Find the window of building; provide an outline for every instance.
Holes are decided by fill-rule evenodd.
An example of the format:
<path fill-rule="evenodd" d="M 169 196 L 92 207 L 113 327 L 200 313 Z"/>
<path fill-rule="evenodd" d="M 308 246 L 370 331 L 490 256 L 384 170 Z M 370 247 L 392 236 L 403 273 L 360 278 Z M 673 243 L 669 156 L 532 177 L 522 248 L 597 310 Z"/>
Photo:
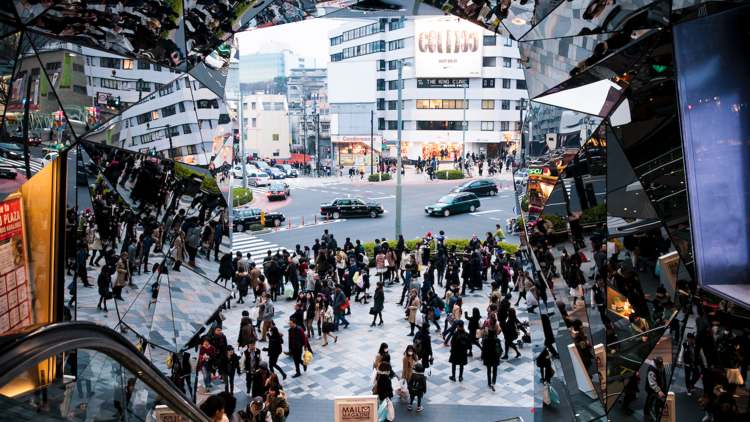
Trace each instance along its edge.
<path fill-rule="evenodd" d="M 257 120 L 256 118 L 252 118 L 251 121 L 251 126 L 252 128 L 256 128 Z"/>
<path fill-rule="evenodd" d="M 176 147 L 171 149 L 171 157 L 176 158 L 181 158 L 182 156 L 182 148 L 180 147 Z"/>
<path fill-rule="evenodd" d="M 509 129 L 509 122 L 505 121 L 504 121 L 502 122 L 501 123 L 501 131 L 508 131 Z"/>
<path fill-rule="evenodd" d="M 53 72 L 59 70 L 61 67 L 61 62 L 47 62 L 45 66 L 45 70 Z"/>
<path fill-rule="evenodd" d="M 185 112 L 185 107 L 183 102 L 179 102 L 178 104 L 179 110 L 180 113 Z"/>
<path fill-rule="evenodd" d="M 137 68 L 141 70 L 150 70 L 151 67 L 149 62 L 143 61 L 138 61 L 138 65 Z"/>
<path fill-rule="evenodd" d="M 149 122 L 152 120 L 151 115 L 151 113 L 145 113 L 140 115 L 139 115 L 136 117 L 138 125 L 143 124 Z"/>
<path fill-rule="evenodd" d="M 189 134 L 192 133 L 191 126 L 190 124 L 183 124 L 182 126 L 184 135 L 185 134 Z"/>
<path fill-rule="evenodd" d="M 501 109 L 504 110 L 510 110 L 510 100 L 501 100 Z"/>
<path fill-rule="evenodd" d="M 376 63 L 376 70 L 379 71 L 385 71 L 386 69 L 386 64 L 385 60 L 377 60 Z"/>
<path fill-rule="evenodd" d="M 417 100 L 417 109 L 461 109 L 463 105 L 464 101 L 462 100 Z M 466 103 L 468 110 L 468 100 Z"/>
<path fill-rule="evenodd" d="M 85 73 L 85 69 L 83 65 L 75 63 L 72 64 L 73 71 L 81 73 Z M 33 74 L 33 69 L 32 71 L 32 76 Z"/>
<path fill-rule="evenodd" d="M 321 130 L 324 131 L 329 131 L 330 129 L 330 124 L 321 124 Z"/>
<path fill-rule="evenodd" d="M 511 38 L 504 38 L 504 46 L 511 47 L 513 43 Z"/>
<path fill-rule="evenodd" d="M 390 22 L 389 23 L 389 31 L 391 31 L 401 29 L 405 27 L 405 22 L 404 22 L 399 18 L 395 19 Z"/>
<path fill-rule="evenodd" d="M 118 81 L 110 79 L 102 78 L 100 78 L 100 87 L 105 88 L 114 89 L 118 89 Z"/>
<path fill-rule="evenodd" d="M 135 137 L 139 140 L 140 144 L 145 144 L 156 141 L 156 140 L 160 139 L 160 131 L 155 131 L 157 132 L 153 132 Z"/>
<path fill-rule="evenodd" d="M 494 105 L 495 101 L 493 100 L 482 100 L 482 109 L 494 109 Z"/>
<path fill-rule="evenodd" d="M 162 87 L 162 88 L 159 92 L 159 96 L 161 97 L 172 93 L 174 92 L 174 88 L 173 84 L 169 83 L 166 87 Z"/>
<path fill-rule="evenodd" d="M 338 36 L 336 37 L 330 38 L 330 45 L 333 46 L 340 44 L 343 42 L 343 36 Z"/>
<path fill-rule="evenodd" d="M 493 78 L 484 78 L 482 81 L 482 87 L 485 88 L 494 88 L 495 86 L 495 79 Z"/>
<path fill-rule="evenodd" d="M 492 35 L 493 36 L 484 36 L 483 42 L 485 46 L 494 46 L 497 44 L 496 41 L 496 36 Z"/>
<path fill-rule="evenodd" d="M 398 121 L 388 121 L 388 130 L 398 130 Z"/>
<path fill-rule="evenodd" d="M 400 39 L 398 40 L 390 41 L 388 44 L 388 50 L 391 51 L 405 48 L 405 39 Z"/>
<path fill-rule="evenodd" d="M 252 102 L 251 104 L 252 106 L 251 108 L 252 110 L 256 110 L 256 102 Z"/>
<path fill-rule="evenodd" d="M 456 130 L 458 131 L 462 130 L 462 121 L 417 121 L 417 130 Z"/>
<path fill-rule="evenodd" d="M 210 100 L 205 99 L 203 100 L 198 100 L 196 103 L 196 105 L 198 109 L 205 109 L 212 108 L 212 101 Z"/>
<path fill-rule="evenodd" d="M 503 67 L 506 68 L 511 68 L 511 58 L 503 57 Z"/>
<path fill-rule="evenodd" d="M 134 61 L 132 60 L 123 60 L 123 69 L 130 70 L 134 69 L 133 68 Z"/>
<path fill-rule="evenodd" d="M 218 124 L 226 124 L 230 122 L 230 119 L 228 114 L 224 113 L 219 115 Z"/>
<path fill-rule="evenodd" d="M 388 101 L 388 109 L 391 110 L 397 110 L 398 106 L 398 101 L 396 100 L 392 100 Z"/>
<path fill-rule="evenodd" d="M 153 70 L 158 72 L 162 72 L 160 71 L 162 70 L 160 65 L 154 64 L 153 66 Z"/>
<path fill-rule="evenodd" d="M 392 60 L 388 62 L 388 70 L 397 70 L 398 68 L 398 60 Z"/>
<path fill-rule="evenodd" d="M 87 95 L 87 88 L 84 86 L 77 85 L 73 85 L 73 91 L 76 93 L 84 95 Z"/>
<path fill-rule="evenodd" d="M 271 110 L 271 103 L 269 102 L 262 102 L 263 111 L 264 110 Z"/>
<path fill-rule="evenodd" d="M 120 69 L 120 59 L 115 58 L 101 57 L 100 58 L 100 66 L 103 67 L 116 69 Z"/>
<path fill-rule="evenodd" d="M 521 129 L 521 123 L 516 121 L 517 122 L 514 122 L 515 131 L 520 131 Z"/>
<path fill-rule="evenodd" d="M 157 110 L 154 110 L 151 112 L 152 116 L 152 120 L 157 120 L 159 119 L 159 115 Z"/>
<path fill-rule="evenodd" d="M 493 131 L 494 129 L 494 122 L 492 121 L 482 121 L 481 124 L 481 130 L 484 131 Z"/>
<path fill-rule="evenodd" d="M 173 115 L 177 113 L 175 105 L 169 105 L 171 106 L 163 107 L 162 110 L 162 117 L 167 117 Z"/>
<path fill-rule="evenodd" d="M 198 154 L 198 149 L 196 145 L 191 145 L 187 146 L 187 153 L 191 155 L 196 154 Z"/>
<path fill-rule="evenodd" d="M 523 89 L 523 90 L 527 89 L 526 82 L 525 80 L 516 80 L 516 89 Z"/>
<path fill-rule="evenodd" d="M 272 140 L 275 141 L 279 141 L 279 134 L 273 134 L 272 136 Z"/>
<path fill-rule="evenodd" d="M 378 98 L 377 101 L 376 106 L 377 104 L 377 110 L 385 110 L 385 99 L 383 98 Z"/>
<path fill-rule="evenodd" d="M 377 82 L 377 91 L 385 91 L 385 80 L 383 79 L 378 79 Z"/>
<path fill-rule="evenodd" d="M 170 126 L 166 128 L 165 127 L 165 132 L 166 136 L 170 137 L 175 137 L 180 135 L 179 128 L 178 126 Z"/>
<path fill-rule="evenodd" d="M 398 88 L 398 80 L 394 80 L 392 81 L 388 81 L 389 90 L 397 90 Z M 403 80 L 402 82 L 402 90 L 403 88 Z"/>
<path fill-rule="evenodd" d="M 510 89 L 511 87 L 511 80 L 509 79 L 503 79 L 502 82 L 502 88 L 505 89 Z"/>
<path fill-rule="evenodd" d="M 248 125 L 248 118 L 243 118 L 243 127 L 247 127 Z"/>
<path fill-rule="evenodd" d="M 245 111 L 247 110 L 247 103 L 243 102 L 242 105 L 242 110 Z"/>
<path fill-rule="evenodd" d="M 385 119 L 383 118 L 378 118 L 378 130 L 385 130 Z"/>
<path fill-rule="evenodd" d="M 274 110 L 279 111 L 283 111 L 283 102 L 274 102 Z"/>
<path fill-rule="evenodd" d="M 496 57 L 483 57 L 483 67 L 496 67 Z"/>
<path fill-rule="evenodd" d="M 516 64 L 517 64 L 516 68 L 518 69 L 522 69 L 523 67 L 523 65 L 521 59 L 516 59 Z"/>
<path fill-rule="evenodd" d="M 381 27 L 380 22 L 379 22 L 344 32 L 341 36 L 343 42 L 371 35 L 382 31 Z"/>
<path fill-rule="evenodd" d="M 39 76 L 40 74 L 40 68 L 33 68 L 31 71 L 31 76 Z"/>
<path fill-rule="evenodd" d="M 139 91 L 145 92 L 149 92 L 151 91 L 150 84 L 149 82 L 143 81 L 136 81 L 136 90 Z"/>

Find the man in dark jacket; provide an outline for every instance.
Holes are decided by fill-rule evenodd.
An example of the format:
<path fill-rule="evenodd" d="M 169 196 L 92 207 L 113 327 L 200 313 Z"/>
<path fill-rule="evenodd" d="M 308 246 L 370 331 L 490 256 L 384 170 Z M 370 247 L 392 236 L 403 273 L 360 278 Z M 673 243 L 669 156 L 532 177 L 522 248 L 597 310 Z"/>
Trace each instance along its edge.
<path fill-rule="evenodd" d="M 297 265 L 294 261 L 292 257 L 287 256 L 287 261 L 288 261 L 286 269 L 286 278 L 287 282 L 291 282 L 293 289 L 293 295 L 291 298 L 287 298 L 287 300 L 296 300 L 298 296 L 299 292 L 299 286 Z"/>
<path fill-rule="evenodd" d="M 336 284 L 334 288 L 333 299 L 332 303 L 335 322 L 334 331 L 338 331 L 340 321 L 343 321 L 344 325 L 344 328 L 348 328 L 349 323 L 344 317 L 344 311 L 341 307 L 346 304 L 346 297 L 341 289 L 341 284 Z"/>
<path fill-rule="evenodd" d="M 433 360 L 433 352 L 431 344 L 430 329 L 430 322 L 424 321 L 421 328 L 414 337 L 413 342 L 415 353 L 420 360 L 425 369 L 429 368 L 430 365 Z"/>
<path fill-rule="evenodd" d="M 510 309 L 511 305 L 510 301 L 512 297 L 511 293 L 507 293 L 500 303 L 498 310 L 498 321 L 502 328 L 504 326 L 507 319 L 509 309 Z"/>
<path fill-rule="evenodd" d="M 262 355 L 261 350 L 257 349 L 255 339 L 250 339 L 247 348 L 243 353 L 242 363 L 241 366 L 246 372 L 246 391 L 248 395 L 250 395 L 255 375 L 259 370 L 259 366 L 262 360 Z"/>
<path fill-rule="evenodd" d="M 222 356 L 226 354 L 228 344 L 226 336 L 222 333 L 222 327 L 215 327 L 214 334 L 210 341 L 211 345 L 215 348 L 218 356 Z"/>
<path fill-rule="evenodd" d="M 289 351 L 294 361 L 296 370 L 296 374 L 291 377 L 294 378 L 301 376 L 299 365 L 302 364 L 305 372 L 307 370 L 307 366 L 302 363 L 302 355 L 305 350 L 309 350 L 312 354 L 312 352 L 303 329 L 297 325 L 297 320 L 294 318 L 290 318 L 289 323 L 290 328 L 288 334 Z"/>
<path fill-rule="evenodd" d="M 332 251 L 336 251 L 338 247 L 337 242 L 334 238 L 334 234 L 330 234 L 330 237 L 327 245 L 327 249 Z"/>
<path fill-rule="evenodd" d="M 452 381 L 456 381 L 456 366 L 459 366 L 459 382 L 463 381 L 463 373 L 464 367 L 468 362 L 467 354 L 469 349 L 471 348 L 471 341 L 464 328 L 464 323 L 461 319 L 456 322 L 456 331 L 454 334 L 452 341 L 449 361 L 452 365 L 452 376 L 448 378 Z"/>
<path fill-rule="evenodd" d="M 664 399 L 666 396 L 666 379 L 664 369 L 663 360 L 660 356 L 656 356 L 652 361 L 647 370 L 647 377 L 645 385 L 645 389 L 647 393 L 643 411 L 646 421 L 654 421 L 649 410 L 651 403 L 657 398 Z"/>
<path fill-rule="evenodd" d="M 254 397 L 265 397 L 266 393 L 266 382 L 269 376 L 269 372 L 268 363 L 265 361 L 261 361 L 258 365 L 257 371 L 255 373 L 253 377 L 252 386 L 252 391 L 251 395 Z"/>

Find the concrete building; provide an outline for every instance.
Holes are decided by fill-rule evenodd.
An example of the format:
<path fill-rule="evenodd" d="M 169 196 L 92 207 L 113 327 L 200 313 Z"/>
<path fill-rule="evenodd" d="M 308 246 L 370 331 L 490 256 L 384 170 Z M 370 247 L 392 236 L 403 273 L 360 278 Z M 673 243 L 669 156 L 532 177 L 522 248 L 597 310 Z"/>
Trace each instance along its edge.
<path fill-rule="evenodd" d="M 240 83 L 247 83 L 273 80 L 276 77 L 288 77 L 291 73 L 291 69 L 306 68 L 316 68 L 316 61 L 314 57 L 300 55 L 292 52 L 288 43 L 269 41 L 260 43 L 258 52 L 251 54 L 242 54 L 240 62 Z"/>
<path fill-rule="evenodd" d="M 242 115 L 244 131 L 243 141 L 246 155 L 260 158 L 291 159 L 290 144 L 289 111 L 285 95 L 258 93 L 244 96 L 242 107 Z"/>
<path fill-rule="evenodd" d="M 331 62 L 328 66 L 330 100 L 332 111 L 343 105 L 342 113 L 351 114 L 345 119 L 340 119 L 335 110 L 331 116 L 332 142 L 353 153 L 357 146 L 344 141 L 344 137 L 369 134 L 370 113 L 360 115 L 361 122 L 352 122 L 347 129 L 341 126 L 343 120 L 351 120 L 354 109 L 347 106 L 375 104 L 375 134 L 394 141 L 397 135 L 398 60 L 412 65 L 403 71 L 402 155 L 412 160 L 446 151 L 446 159 L 452 159 L 462 149 L 463 84 L 468 84 L 466 91 L 467 106 L 466 151 L 476 153 L 482 152 L 492 157 L 513 149 L 519 140 L 520 99 L 526 97 L 525 81 L 517 43 L 506 36 L 498 35 L 453 17 L 418 17 L 403 21 L 399 19 L 382 19 L 368 23 L 361 21 L 351 22 L 329 32 Z M 396 156 L 395 147 L 383 152 L 384 156 Z M 364 133 L 349 133 L 353 127 Z"/>
<path fill-rule="evenodd" d="M 330 120 L 327 84 L 327 69 L 293 69 L 289 77 L 287 94 L 290 107 L 290 127 L 292 134 L 292 144 L 295 151 L 326 159 L 332 158 L 335 151 L 331 148 L 330 137 Z M 304 145 L 305 133 L 307 134 L 307 146 Z M 305 132 L 305 120 L 308 126 Z"/>

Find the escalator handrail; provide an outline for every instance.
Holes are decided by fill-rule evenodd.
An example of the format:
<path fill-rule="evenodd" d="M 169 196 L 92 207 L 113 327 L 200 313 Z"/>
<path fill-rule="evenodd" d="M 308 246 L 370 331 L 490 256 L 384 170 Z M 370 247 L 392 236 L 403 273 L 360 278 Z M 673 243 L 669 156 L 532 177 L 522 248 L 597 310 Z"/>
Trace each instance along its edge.
<path fill-rule="evenodd" d="M 171 409 L 188 417 L 189 421 L 212 422 L 198 407 L 173 385 L 171 381 L 127 339 L 117 332 L 105 326 L 89 322 L 63 322 L 50 324 L 19 333 L 0 336 L 0 386 L 6 385 L 18 377 L 22 376 L 30 367 L 58 354 L 78 349 L 89 349 L 103 353 L 118 362 L 155 392 L 163 397 Z"/>

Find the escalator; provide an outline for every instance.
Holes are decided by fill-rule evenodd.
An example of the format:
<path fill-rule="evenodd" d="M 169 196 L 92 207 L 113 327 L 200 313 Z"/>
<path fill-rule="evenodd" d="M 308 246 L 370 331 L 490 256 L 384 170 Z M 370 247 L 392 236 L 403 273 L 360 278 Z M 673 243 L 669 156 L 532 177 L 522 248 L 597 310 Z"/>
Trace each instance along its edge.
<path fill-rule="evenodd" d="M 18 421 L 131 422 L 212 422 L 178 389 L 127 339 L 107 327 L 88 322 L 66 322 L 47 325 L 0 337 L 0 419 Z"/>

